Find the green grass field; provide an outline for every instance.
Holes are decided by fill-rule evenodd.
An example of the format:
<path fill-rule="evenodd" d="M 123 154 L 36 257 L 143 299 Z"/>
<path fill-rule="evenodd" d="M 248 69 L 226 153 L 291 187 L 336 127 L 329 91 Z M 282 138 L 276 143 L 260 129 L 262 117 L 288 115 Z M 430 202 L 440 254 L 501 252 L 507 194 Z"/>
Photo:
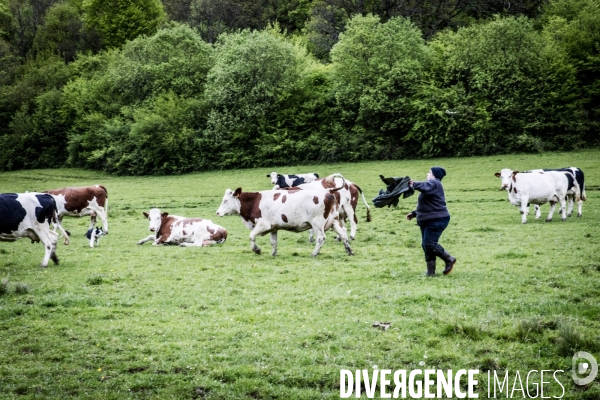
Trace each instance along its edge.
<path fill-rule="evenodd" d="M 318 258 L 310 258 L 314 245 L 307 242 L 308 233 L 279 232 L 278 257 L 271 257 L 268 235 L 257 240 L 264 253 L 256 256 L 249 248 L 248 231 L 237 216 L 219 218 L 215 214 L 226 188 L 242 187 L 246 191 L 271 189 L 266 168 L 213 172 L 167 177 L 117 177 L 76 169 L 20 171 L 0 174 L 0 192 L 21 192 L 101 183 L 108 187 L 110 233 L 92 250 L 84 236 L 89 219 L 65 218 L 63 225 L 73 234 L 70 246 L 58 245 L 59 264 L 39 269 L 44 247 L 24 239 L 14 243 L 0 243 L 0 278 L 4 282 L 0 299 L 0 398 L 185 399 L 319 399 L 340 397 L 340 369 L 479 369 L 479 398 L 487 398 L 487 371 L 510 372 L 510 387 L 518 369 L 524 383 L 528 370 L 565 370 L 557 375 L 565 390 L 550 376 L 543 395 L 574 399 L 600 399 L 600 377 L 585 387 L 575 386 L 570 375 L 572 354 L 580 349 L 600 357 L 600 150 L 563 153 L 303 166 L 275 169 L 283 173 L 317 172 L 322 176 L 337 172 L 361 186 L 372 209 L 373 222 L 365 222 L 365 206 L 359 201 L 357 239 L 351 243 L 356 255 L 349 258 L 331 230 Z M 377 176 L 406 176 L 422 181 L 432 165 L 443 165 L 449 173 L 443 181 L 452 220 L 440 243 L 459 259 L 452 275 L 423 279 L 425 269 L 418 226 L 403 217 L 416 205 L 416 196 L 401 200 L 398 208 L 373 209 L 371 200 L 384 185 Z M 542 206 L 543 218 L 521 225 L 518 208 L 510 205 L 494 173 L 505 167 L 519 170 L 573 166 L 585 171 L 587 198 L 582 217 L 544 223 L 549 206 Z M 228 229 L 227 243 L 206 248 L 139 246 L 135 243 L 150 233 L 142 212 L 154 207 L 183 216 L 208 218 Z M 540 375 L 532 373 L 528 387 L 533 395 Z M 375 321 L 392 323 L 386 332 L 372 326 Z M 512 398 L 524 398 L 519 389 Z"/>

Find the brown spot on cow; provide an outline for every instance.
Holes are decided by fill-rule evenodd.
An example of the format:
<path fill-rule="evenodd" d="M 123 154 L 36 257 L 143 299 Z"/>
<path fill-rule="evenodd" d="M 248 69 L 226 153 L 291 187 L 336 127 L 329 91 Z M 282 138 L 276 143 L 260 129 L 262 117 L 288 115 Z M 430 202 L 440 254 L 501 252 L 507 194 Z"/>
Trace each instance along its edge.
<path fill-rule="evenodd" d="M 337 203 L 334 195 L 329 193 L 327 193 L 324 197 L 323 201 L 325 206 L 323 215 L 325 219 L 327 219 L 329 215 L 334 208 L 334 207 Z"/>
<path fill-rule="evenodd" d="M 282 198 L 282 203 L 285 203 L 287 199 L 287 197 L 285 194 Z"/>
<path fill-rule="evenodd" d="M 224 229 L 217 229 L 215 233 L 211 232 L 211 240 L 218 241 L 225 241 L 227 238 L 227 231 Z"/>
<path fill-rule="evenodd" d="M 260 202 L 262 198 L 262 194 L 257 192 L 241 192 L 241 189 L 238 196 L 240 200 L 240 215 L 244 220 L 252 222 L 254 224 L 256 224 L 256 220 L 262 217 L 262 213 L 260 207 Z"/>
<path fill-rule="evenodd" d="M 313 198 L 313 202 L 316 204 L 320 203 L 319 202 L 319 200 L 317 196 L 314 196 Z"/>
<path fill-rule="evenodd" d="M 207 231 L 212 234 L 214 234 L 215 230 L 210 228 L 211 227 L 207 227 Z"/>
<path fill-rule="evenodd" d="M 65 207 L 66 211 L 79 213 L 84 209 L 88 207 L 89 202 L 95 198 L 99 206 L 105 207 L 107 197 L 107 189 L 101 185 L 95 185 L 97 186 L 75 187 L 70 187 L 45 191 L 44 193 L 48 193 L 57 196 L 62 194 L 65 198 Z"/>
<path fill-rule="evenodd" d="M 164 243 L 171 235 L 172 229 L 172 224 L 178 221 L 173 217 L 168 215 L 169 214 L 165 212 L 161 214 L 161 224 L 160 228 L 156 234 L 156 238 L 158 239 L 157 243 L 160 244 Z"/>
<path fill-rule="evenodd" d="M 512 176 L 513 181 L 516 182 L 516 174 L 518 174 L 518 171 L 513 171 Z"/>
<path fill-rule="evenodd" d="M 274 202 L 275 201 L 281 196 L 281 193 L 276 193 L 273 198 Z"/>
<path fill-rule="evenodd" d="M 282 214 L 282 217 L 281 215 L 283 222 L 287 223 L 288 221 L 288 219 L 286 215 L 284 214 Z"/>

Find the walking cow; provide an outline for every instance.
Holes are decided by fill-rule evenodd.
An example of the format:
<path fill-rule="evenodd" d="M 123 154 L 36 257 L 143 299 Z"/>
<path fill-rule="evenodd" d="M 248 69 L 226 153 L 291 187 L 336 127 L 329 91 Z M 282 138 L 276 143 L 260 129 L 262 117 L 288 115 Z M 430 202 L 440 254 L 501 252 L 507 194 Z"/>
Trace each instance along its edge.
<path fill-rule="evenodd" d="M 560 202 L 562 210 L 562 220 L 566 221 L 566 203 L 565 198 L 570 186 L 569 179 L 564 173 L 552 171 L 547 172 L 523 173 L 509 169 L 503 169 L 494 175 L 502 180 L 502 184 L 500 190 L 506 190 L 511 204 L 515 206 L 520 206 L 520 211 L 522 215 L 522 222 L 524 225 L 527 221 L 528 208 L 529 204 L 536 204 L 540 205 L 549 202 L 551 206 L 546 222 L 551 222 L 556 203 Z"/>
<path fill-rule="evenodd" d="M 57 221 L 57 206 L 53 197 L 49 194 L 35 193 L 6 193 L 0 195 L 0 241 L 15 241 L 21 238 L 28 237 L 33 242 L 42 242 L 45 249 L 45 254 L 40 267 L 46 268 L 50 259 L 57 265 L 59 261 L 56 255 L 56 246 L 58 238 L 58 234 L 50 229 L 50 221 Z M 62 227 L 58 224 L 66 239 L 65 244 L 68 244 L 68 238 Z"/>
<path fill-rule="evenodd" d="M 229 215 L 239 215 L 242 219 L 244 224 L 251 230 L 250 237 L 251 249 L 259 255 L 261 251 L 255 242 L 256 236 L 270 233 L 273 257 L 277 254 L 277 230 L 284 230 L 301 232 L 312 228 L 316 234 L 316 246 L 311 256 L 317 256 L 325 240 L 325 231 L 332 227 L 342 239 L 346 250 L 349 255 L 355 255 L 349 245 L 346 233 L 341 227 L 339 221 L 339 204 L 334 193 L 344 186 L 327 191 L 298 190 L 287 191 L 272 190 L 256 192 L 243 192 L 240 187 L 234 191 L 227 189 L 220 206 L 216 213 L 220 216 Z"/>
<path fill-rule="evenodd" d="M 108 200 L 107 189 L 101 185 L 93 185 L 95 186 L 77 187 L 70 187 L 45 191 L 44 193 L 49 193 L 55 198 L 58 209 L 58 220 L 61 224 L 64 215 L 78 217 L 90 215 L 90 229 L 95 226 L 97 215 L 102 221 L 104 235 L 108 234 L 108 222 L 107 218 L 108 212 Z"/>
<path fill-rule="evenodd" d="M 577 217 L 582 217 L 582 209 L 583 201 L 587 200 L 585 189 L 585 183 L 583 171 L 576 167 L 566 167 L 568 168 L 552 169 L 540 169 L 528 171 L 526 172 L 542 172 L 555 171 L 565 173 L 570 181 L 570 186 L 567 192 L 567 202 L 568 204 L 567 217 L 571 217 L 575 200 L 578 204 L 578 212 Z M 536 204 L 534 206 L 536 218 L 540 218 L 541 215 L 540 206 Z M 571 182 L 570 176 L 574 177 L 572 184 Z M 577 193 L 578 189 L 580 193 Z"/>

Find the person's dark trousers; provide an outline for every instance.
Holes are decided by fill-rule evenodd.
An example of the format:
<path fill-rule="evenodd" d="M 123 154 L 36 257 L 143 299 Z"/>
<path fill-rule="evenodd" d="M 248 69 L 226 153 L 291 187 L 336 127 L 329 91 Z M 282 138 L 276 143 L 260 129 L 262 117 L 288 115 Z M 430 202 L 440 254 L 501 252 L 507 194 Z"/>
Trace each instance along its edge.
<path fill-rule="evenodd" d="M 426 261 L 434 261 L 436 256 L 441 257 L 445 250 L 438 242 L 441 235 L 448 225 L 451 217 L 446 217 L 434 219 L 418 222 L 422 235 L 422 247 L 424 251 Z"/>

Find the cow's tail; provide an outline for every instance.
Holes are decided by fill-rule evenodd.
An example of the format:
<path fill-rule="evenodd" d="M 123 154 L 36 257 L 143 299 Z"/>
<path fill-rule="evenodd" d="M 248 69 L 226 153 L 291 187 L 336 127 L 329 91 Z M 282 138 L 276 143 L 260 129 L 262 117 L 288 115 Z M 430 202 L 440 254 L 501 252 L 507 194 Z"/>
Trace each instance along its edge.
<path fill-rule="evenodd" d="M 53 203 L 54 207 L 53 212 L 53 218 L 54 228 L 55 232 L 57 227 L 58 227 L 64 238 L 64 245 L 68 245 L 70 242 L 68 233 L 66 232 L 62 226 L 58 217 L 58 209 L 53 197 Z"/>
<path fill-rule="evenodd" d="M 326 180 L 335 182 L 335 178 L 338 177 L 342 179 L 342 183 L 340 187 L 332 188 L 334 189 L 329 189 L 329 192 L 332 193 L 336 192 L 342 189 L 346 186 L 346 182 L 344 177 L 341 174 L 337 173 L 335 174 L 333 174 L 327 177 Z"/>
<path fill-rule="evenodd" d="M 370 208 L 365 198 L 364 194 L 362 190 L 359 186 L 355 184 L 355 185 L 359 192 L 367 209 L 366 221 L 371 223 L 372 217 L 370 209 Z"/>
<path fill-rule="evenodd" d="M 104 208 L 107 219 L 108 217 L 108 192 L 105 186 L 101 185 L 97 185 L 100 186 L 98 187 L 105 191 L 106 196 Z"/>

